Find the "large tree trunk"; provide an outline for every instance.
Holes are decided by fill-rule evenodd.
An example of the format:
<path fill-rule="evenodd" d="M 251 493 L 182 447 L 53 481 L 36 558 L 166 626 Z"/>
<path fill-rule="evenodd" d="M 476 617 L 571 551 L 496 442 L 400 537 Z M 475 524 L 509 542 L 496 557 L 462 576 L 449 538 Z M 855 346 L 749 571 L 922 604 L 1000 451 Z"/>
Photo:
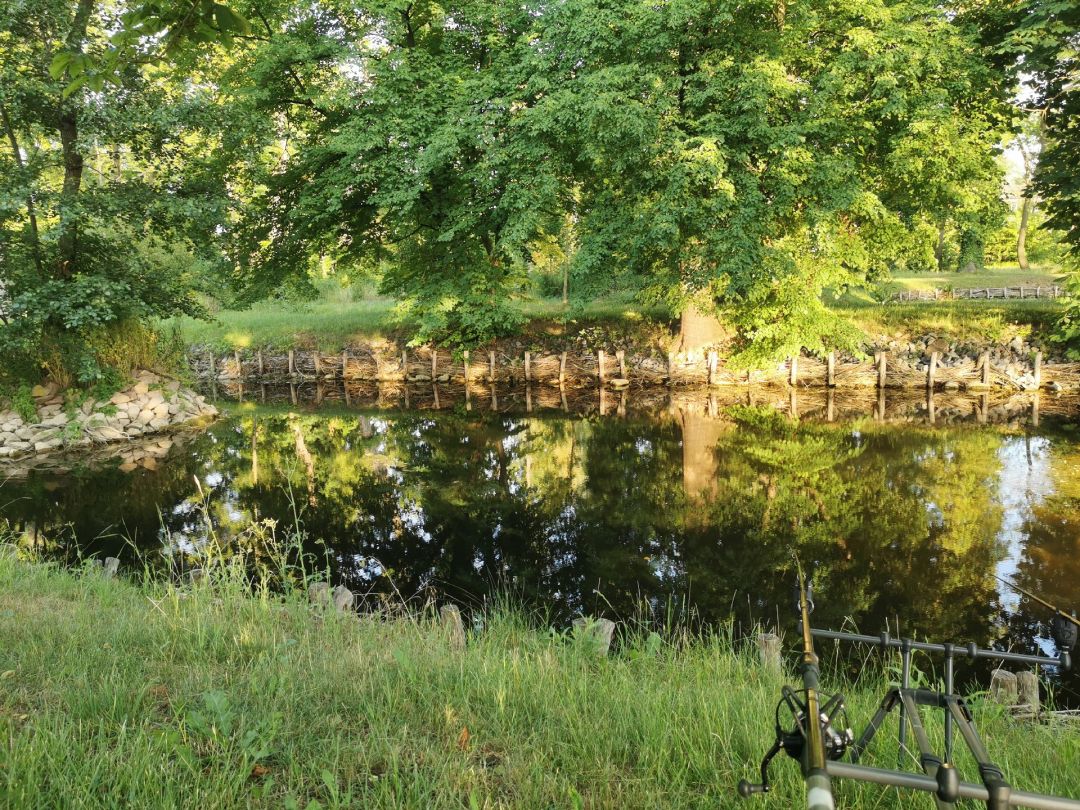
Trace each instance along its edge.
<path fill-rule="evenodd" d="M 690 354 L 699 352 L 706 347 L 724 341 L 730 336 L 728 331 L 716 315 L 711 313 L 704 313 L 691 303 L 683 310 L 680 321 L 680 352 Z"/>
<path fill-rule="evenodd" d="M 58 129 L 60 133 L 64 167 L 64 175 L 59 204 L 59 233 L 58 240 L 59 266 L 58 270 L 61 277 L 70 277 L 77 269 L 79 220 L 77 206 L 79 193 L 81 188 L 84 160 L 78 146 L 78 119 L 74 105 L 61 98 L 58 114 Z M 65 42 L 66 49 L 81 54 L 95 0 L 80 0 Z"/>
<path fill-rule="evenodd" d="M 945 221 L 938 222 L 938 235 L 934 253 L 938 271 L 942 273 L 945 269 Z"/>
<path fill-rule="evenodd" d="M 84 160 L 77 143 L 77 120 L 74 112 L 65 112 L 61 116 L 59 125 L 64 165 L 64 177 L 60 200 L 60 232 L 58 240 L 59 262 L 59 272 L 62 277 L 70 277 L 77 269 L 79 218 L 77 210 L 78 196 L 81 188 Z"/>
<path fill-rule="evenodd" d="M 1029 264 L 1026 249 L 1026 239 L 1030 215 L 1033 203 L 1031 197 L 1025 195 L 1021 208 L 1021 216 L 1018 230 L 1017 245 L 1017 259 L 1019 268 L 1025 272 L 1029 270 Z"/>

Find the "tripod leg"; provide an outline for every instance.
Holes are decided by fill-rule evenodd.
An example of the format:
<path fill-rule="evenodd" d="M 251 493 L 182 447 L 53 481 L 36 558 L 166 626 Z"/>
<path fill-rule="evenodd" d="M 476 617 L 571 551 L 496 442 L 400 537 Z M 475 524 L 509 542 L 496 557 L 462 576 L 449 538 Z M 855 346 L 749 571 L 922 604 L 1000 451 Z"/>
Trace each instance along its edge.
<path fill-rule="evenodd" d="M 858 762 L 860 756 L 866 749 L 883 722 L 886 716 L 898 702 L 899 690 L 893 689 L 888 692 L 856 743 L 851 748 L 851 762 Z"/>

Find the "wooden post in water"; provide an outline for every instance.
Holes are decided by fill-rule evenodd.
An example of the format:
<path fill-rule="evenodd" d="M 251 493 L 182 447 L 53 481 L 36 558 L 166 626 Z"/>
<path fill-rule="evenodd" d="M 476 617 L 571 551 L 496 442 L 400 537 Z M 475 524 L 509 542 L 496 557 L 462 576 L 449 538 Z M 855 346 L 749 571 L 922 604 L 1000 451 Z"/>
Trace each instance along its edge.
<path fill-rule="evenodd" d="M 789 385 L 795 386 L 798 381 L 798 355 L 790 357 L 789 366 L 790 371 L 789 378 Z"/>
<path fill-rule="evenodd" d="M 466 388 L 466 394 L 468 394 L 468 385 L 470 377 L 469 373 L 470 353 L 467 349 L 463 351 L 464 377 Z"/>
<path fill-rule="evenodd" d="M 717 354 L 715 350 L 709 350 L 707 357 L 707 383 L 712 386 L 715 382 L 715 373 L 717 362 Z"/>
<path fill-rule="evenodd" d="M 984 351 L 981 357 L 981 382 L 983 385 L 988 387 L 990 383 L 990 354 L 988 351 Z"/>
<path fill-rule="evenodd" d="M 315 378 L 321 378 L 321 354 L 317 349 L 313 351 L 312 356 Z"/>
<path fill-rule="evenodd" d="M 295 383 L 290 382 L 290 398 L 291 404 L 295 406 L 297 403 L 297 391 Z"/>
<path fill-rule="evenodd" d="M 432 384 L 434 399 L 434 406 L 435 410 L 440 410 L 440 405 L 439 390 L 438 385 L 433 379 Z"/>
<path fill-rule="evenodd" d="M 1035 353 L 1033 372 L 1034 387 L 1038 391 L 1041 387 L 1042 350 L 1040 350 Z"/>
<path fill-rule="evenodd" d="M 489 352 L 489 377 L 491 382 L 494 383 L 496 379 L 496 358 L 495 351 L 493 350 Z"/>
<path fill-rule="evenodd" d="M 1040 395 L 1038 391 L 1036 391 L 1032 400 L 1032 424 L 1035 428 L 1039 426 L 1040 416 L 1039 411 L 1040 399 Z"/>
<path fill-rule="evenodd" d="M 295 375 L 295 365 L 294 350 L 289 348 L 288 355 L 288 373 L 291 377 Z"/>
<path fill-rule="evenodd" d="M 526 351 L 524 354 L 524 377 L 527 384 L 531 381 L 531 359 L 530 352 Z"/>
<path fill-rule="evenodd" d="M 566 366 L 567 354 L 565 351 L 561 353 L 559 375 L 559 385 L 561 389 L 564 385 L 565 381 L 565 372 Z"/>
<path fill-rule="evenodd" d="M 789 390 L 789 414 L 792 419 L 798 419 L 799 417 L 797 397 L 797 387 L 791 386 Z"/>
<path fill-rule="evenodd" d="M 878 395 L 877 406 L 876 408 L 878 421 L 885 421 L 885 409 L 886 405 L 885 398 L 885 389 L 882 387 L 878 387 Z"/>
<path fill-rule="evenodd" d="M 401 356 L 401 368 L 403 379 L 408 380 L 408 366 L 407 349 L 403 349 Z"/>
<path fill-rule="evenodd" d="M 530 383 L 526 383 L 526 409 L 527 413 L 531 413 L 533 409 L 532 404 L 532 393 L 531 395 L 532 388 Z"/>
<path fill-rule="evenodd" d="M 835 352 L 829 352 L 827 359 L 827 386 L 832 389 L 835 385 Z"/>
<path fill-rule="evenodd" d="M 939 355 L 937 351 L 931 353 L 930 359 L 927 372 L 927 380 L 926 385 L 928 390 L 933 391 L 935 384 L 935 378 Z"/>
<path fill-rule="evenodd" d="M 625 352 L 622 350 L 617 350 L 616 355 L 619 364 L 620 374 L 620 378 L 627 379 L 627 373 L 625 359 Z"/>
<path fill-rule="evenodd" d="M 241 354 L 239 350 L 234 351 L 234 360 L 236 365 L 236 369 L 237 379 L 243 379 L 242 361 Z"/>
<path fill-rule="evenodd" d="M 884 389 L 886 382 L 887 367 L 886 352 L 878 352 L 876 356 L 876 360 L 878 372 L 877 381 L 877 385 L 879 389 Z"/>
<path fill-rule="evenodd" d="M 437 380 L 437 353 L 438 351 L 436 347 L 432 347 L 431 352 L 431 375 L 433 383 Z"/>
<path fill-rule="evenodd" d="M 929 423 L 934 426 L 936 420 L 936 414 L 934 392 L 932 388 L 928 388 L 927 393 L 927 407 Z"/>
<path fill-rule="evenodd" d="M 835 390 L 830 388 L 827 393 L 827 421 L 831 423 L 835 421 Z"/>
<path fill-rule="evenodd" d="M 986 424 L 988 416 L 989 402 L 989 393 L 985 392 L 980 397 L 980 401 L 978 407 L 977 420 L 979 424 Z"/>
<path fill-rule="evenodd" d="M 342 352 L 341 374 L 341 378 L 343 382 L 347 380 L 347 374 L 349 358 L 349 353 L 347 349 Z"/>
<path fill-rule="evenodd" d="M 212 351 L 208 352 L 209 368 L 209 372 L 211 379 L 215 378 L 216 376 L 215 360 L 214 355 Z"/>
<path fill-rule="evenodd" d="M 597 354 L 598 364 L 597 374 L 598 382 L 602 387 L 605 378 L 604 371 L 605 352 L 603 350 L 599 350 Z"/>
<path fill-rule="evenodd" d="M 260 377 L 264 376 L 264 363 L 262 351 L 260 348 L 257 352 L 257 364 L 258 374 Z"/>

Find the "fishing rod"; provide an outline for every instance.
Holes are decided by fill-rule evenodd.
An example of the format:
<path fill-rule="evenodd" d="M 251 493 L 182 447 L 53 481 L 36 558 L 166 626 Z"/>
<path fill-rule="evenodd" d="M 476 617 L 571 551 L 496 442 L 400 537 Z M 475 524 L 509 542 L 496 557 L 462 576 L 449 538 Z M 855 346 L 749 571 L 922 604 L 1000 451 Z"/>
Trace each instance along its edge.
<path fill-rule="evenodd" d="M 760 764 L 761 782 L 755 784 L 743 779 L 738 785 L 738 794 L 744 798 L 769 791 L 768 767 L 775 755 L 782 749 L 789 756 L 800 761 L 806 788 L 806 803 L 808 810 L 836 810 L 827 763 L 840 758 L 854 739 L 853 731 L 847 726 L 843 695 L 833 695 L 822 706 L 819 691 L 819 660 L 814 650 L 809 616 L 813 609 L 812 585 L 807 583 L 801 567 L 796 560 L 798 574 L 797 603 L 801 627 L 803 648 L 800 669 L 804 690 L 796 691 L 785 685 L 775 713 L 775 741 Z M 791 728 L 785 730 L 780 720 L 781 707 L 787 707 L 793 721 Z"/>
<path fill-rule="evenodd" d="M 1055 614 L 1051 629 L 1055 641 L 1060 648 L 1070 650 L 1076 645 L 1080 621 L 1074 613 L 1069 614 L 1033 593 L 1017 585 L 1009 579 L 994 574 L 995 579 L 1051 611 Z"/>
<path fill-rule="evenodd" d="M 979 648 L 976 644 L 937 644 L 892 638 L 886 633 L 876 636 L 812 629 L 808 618 L 813 609 L 813 591 L 796 560 L 798 570 L 797 601 L 803 650 L 800 668 L 804 689 L 798 692 L 784 685 L 774 714 L 775 740 L 760 764 L 761 783 L 740 780 L 737 793 L 744 798 L 770 791 L 768 768 L 780 750 L 801 763 L 808 810 L 835 810 L 832 780 L 845 779 L 932 794 L 937 810 L 948 810 L 961 798 L 982 801 L 989 810 L 1009 810 L 1020 806 L 1040 810 L 1080 810 L 1080 800 L 1017 790 L 1007 783 L 1001 769 L 992 761 L 974 725 L 972 713 L 963 698 L 953 693 L 953 661 L 958 655 L 1068 669 L 1072 665 L 1069 650 L 1063 650 L 1059 659 Z M 820 693 L 818 659 L 813 647 L 814 637 L 875 645 L 901 651 L 903 660 L 902 686 L 890 688 L 857 742 L 848 723 L 843 694 L 837 693 L 823 700 Z M 922 773 L 860 765 L 859 760 L 888 716 L 896 708 L 900 717 L 900 753 L 903 760 L 908 725 L 917 744 Z M 913 651 L 945 655 L 946 678 L 943 691 L 910 687 L 910 659 Z M 980 783 L 963 781 L 952 761 L 952 733 L 956 728 L 977 764 Z M 945 758 L 935 753 L 920 713 L 923 708 L 941 710 L 945 720 Z M 787 729 L 781 721 L 781 709 L 789 711 L 792 722 Z M 849 753 L 849 762 L 840 761 Z"/>

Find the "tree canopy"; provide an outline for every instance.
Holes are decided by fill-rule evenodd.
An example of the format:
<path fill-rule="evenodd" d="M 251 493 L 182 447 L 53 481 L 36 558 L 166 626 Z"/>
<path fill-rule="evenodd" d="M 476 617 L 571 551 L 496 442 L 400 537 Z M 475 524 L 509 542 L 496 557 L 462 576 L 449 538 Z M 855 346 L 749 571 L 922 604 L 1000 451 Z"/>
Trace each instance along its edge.
<path fill-rule="evenodd" d="M 314 265 L 375 279 L 421 325 L 416 339 L 468 345 L 514 329 L 534 256 L 558 243 L 577 297 L 629 289 L 643 301 L 720 317 L 734 333 L 739 359 L 750 366 L 797 351 L 855 347 L 859 335 L 825 307 L 824 298 L 897 271 L 980 263 L 983 242 L 1004 220 L 999 146 L 1017 123 L 1011 97 L 1023 74 L 1046 115 L 1046 138 L 1037 176 L 1051 225 L 1075 238 L 1080 211 L 1069 161 L 1077 146 L 1068 114 L 1076 97 L 1073 10 L 1053 0 L 944 4 L 923 0 L 722 0 L 519 2 L 364 0 L 139 2 L 135 0 L 14 0 L 0 13 L 2 176 L 0 182 L 3 342 L 36 363 L 61 364 L 85 379 L 101 373 L 92 357 L 69 359 L 88 331 L 199 308 L 195 292 L 211 292 L 230 305 L 309 288 Z"/>

